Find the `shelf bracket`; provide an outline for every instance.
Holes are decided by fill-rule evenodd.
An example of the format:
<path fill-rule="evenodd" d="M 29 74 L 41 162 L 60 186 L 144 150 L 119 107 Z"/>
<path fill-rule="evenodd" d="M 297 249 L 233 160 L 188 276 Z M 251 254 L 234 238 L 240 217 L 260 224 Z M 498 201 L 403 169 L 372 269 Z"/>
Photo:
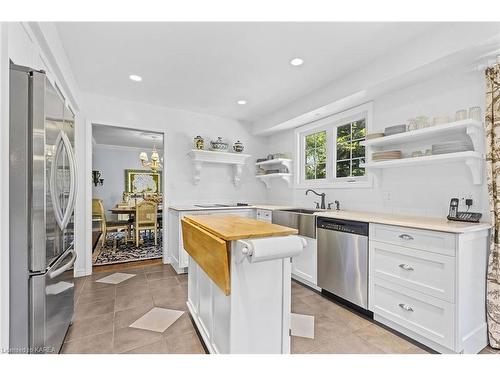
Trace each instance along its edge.
<path fill-rule="evenodd" d="M 483 145 L 484 136 L 482 130 L 477 127 L 473 126 L 467 126 L 466 131 L 466 133 L 469 137 L 470 138 L 473 145 L 473 149 L 476 151 L 479 151 L 483 149 L 482 145 Z"/>
<path fill-rule="evenodd" d="M 202 166 L 202 162 L 197 161 L 193 161 L 193 183 L 196 185 L 200 182 Z"/>
<path fill-rule="evenodd" d="M 241 183 L 241 178 L 243 167 L 243 165 L 239 164 L 234 164 L 233 167 L 233 174 L 234 172 L 233 182 L 236 187 L 239 187 Z"/>
<path fill-rule="evenodd" d="M 482 182 L 483 160 L 481 159 L 474 158 L 470 158 L 465 160 L 465 163 L 469 168 L 471 172 L 472 176 L 472 180 L 473 184 L 480 185 Z"/>

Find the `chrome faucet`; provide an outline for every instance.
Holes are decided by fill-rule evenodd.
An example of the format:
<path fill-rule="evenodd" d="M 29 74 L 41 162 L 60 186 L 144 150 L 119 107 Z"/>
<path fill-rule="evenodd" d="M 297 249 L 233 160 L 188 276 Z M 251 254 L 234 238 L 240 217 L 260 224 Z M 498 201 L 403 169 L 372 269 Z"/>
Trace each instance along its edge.
<path fill-rule="evenodd" d="M 325 202 L 326 195 L 325 193 L 321 193 L 321 194 L 311 189 L 307 189 L 305 193 L 307 196 L 309 192 L 311 192 L 321 197 L 321 204 L 320 208 L 323 209 L 327 208 L 326 207 Z"/>

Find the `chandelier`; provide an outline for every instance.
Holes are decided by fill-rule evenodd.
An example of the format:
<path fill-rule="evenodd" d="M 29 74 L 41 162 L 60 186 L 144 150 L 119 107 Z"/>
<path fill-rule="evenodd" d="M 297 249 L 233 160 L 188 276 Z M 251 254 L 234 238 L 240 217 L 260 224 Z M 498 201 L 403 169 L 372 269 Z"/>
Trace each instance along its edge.
<path fill-rule="evenodd" d="M 154 144 L 153 149 L 151 155 L 151 161 L 148 160 L 148 156 L 146 152 L 141 152 L 139 157 L 141 161 L 142 166 L 146 168 L 150 168 L 153 172 L 156 172 L 163 167 L 160 161 L 160 158 L 155 145 Z"/>

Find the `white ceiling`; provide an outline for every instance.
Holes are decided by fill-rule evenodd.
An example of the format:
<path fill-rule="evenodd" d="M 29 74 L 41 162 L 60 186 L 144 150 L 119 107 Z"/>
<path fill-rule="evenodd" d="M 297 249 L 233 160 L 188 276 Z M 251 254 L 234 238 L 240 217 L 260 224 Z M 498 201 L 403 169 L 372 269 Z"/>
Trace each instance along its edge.
<path fill-rule="evenodd" d="M 388 51 L 409 42 L 413 38 L 437 25 L 432 23 L 243 23 L 57 23 L 57 28 L 78 83 L 82 90 L 107 96 L 234 118 L 251 122 L 367 64 Z M 288 61 L 297 56 L 306 60 L 303 66 L 293 68 Z M 127 79 L 131 73 L 144 77 L 140 84 Z M 242 107 L 234 102 L 243 98 L 249 103 Z"/>
<path fill-rule="evenodd" d="M 158 150 L 163 149 L 163 134 L 125 128 L 93 124 L 92 127 L 92 135 L 96 145 L 106 145 L 137 148 L 144 149 L 145 151 L 153 149 L 154 144 Z"/>

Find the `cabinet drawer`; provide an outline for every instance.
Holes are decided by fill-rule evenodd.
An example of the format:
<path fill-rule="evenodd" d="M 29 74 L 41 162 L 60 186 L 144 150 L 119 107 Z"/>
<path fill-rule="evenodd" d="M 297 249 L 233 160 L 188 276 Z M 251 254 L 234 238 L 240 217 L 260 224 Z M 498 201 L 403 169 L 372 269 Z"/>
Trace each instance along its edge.
<path fill-rule="evenodd" d="M 453 349 L 454 345 L 453 328 L 454 324 L 454 305 L 446 302 L 377 278 L 372 278 L 371 284 L 370 305 L 372 311 L 377 314 L 403 327 L 439 344 L 448 348 Z"/>
<path fill-rule="evenodd" d="M 455 256 L 456 236 L 453 234 L 443 232 L 423 230 L 410 228 L 377 224 L 370 225 L 370 240 L 378 241 L 402 246 L 424 250 L 451 256 Z"/>
<path fill-rule="evenodd" d="M 369 249 L 370 249 L 370 276 L 386 280 L 452 303 L 454 302 L 455 268 L 455 257 L 448 256 L 384 243 L 375 241 L 370 241 Z"/>
<path fill-rule="evenodd" d="M 257 209 L 256 216 L 257 220 L 265 221 L 268 222 L 272 222 L 272 211 L 266 210 Z"/>

